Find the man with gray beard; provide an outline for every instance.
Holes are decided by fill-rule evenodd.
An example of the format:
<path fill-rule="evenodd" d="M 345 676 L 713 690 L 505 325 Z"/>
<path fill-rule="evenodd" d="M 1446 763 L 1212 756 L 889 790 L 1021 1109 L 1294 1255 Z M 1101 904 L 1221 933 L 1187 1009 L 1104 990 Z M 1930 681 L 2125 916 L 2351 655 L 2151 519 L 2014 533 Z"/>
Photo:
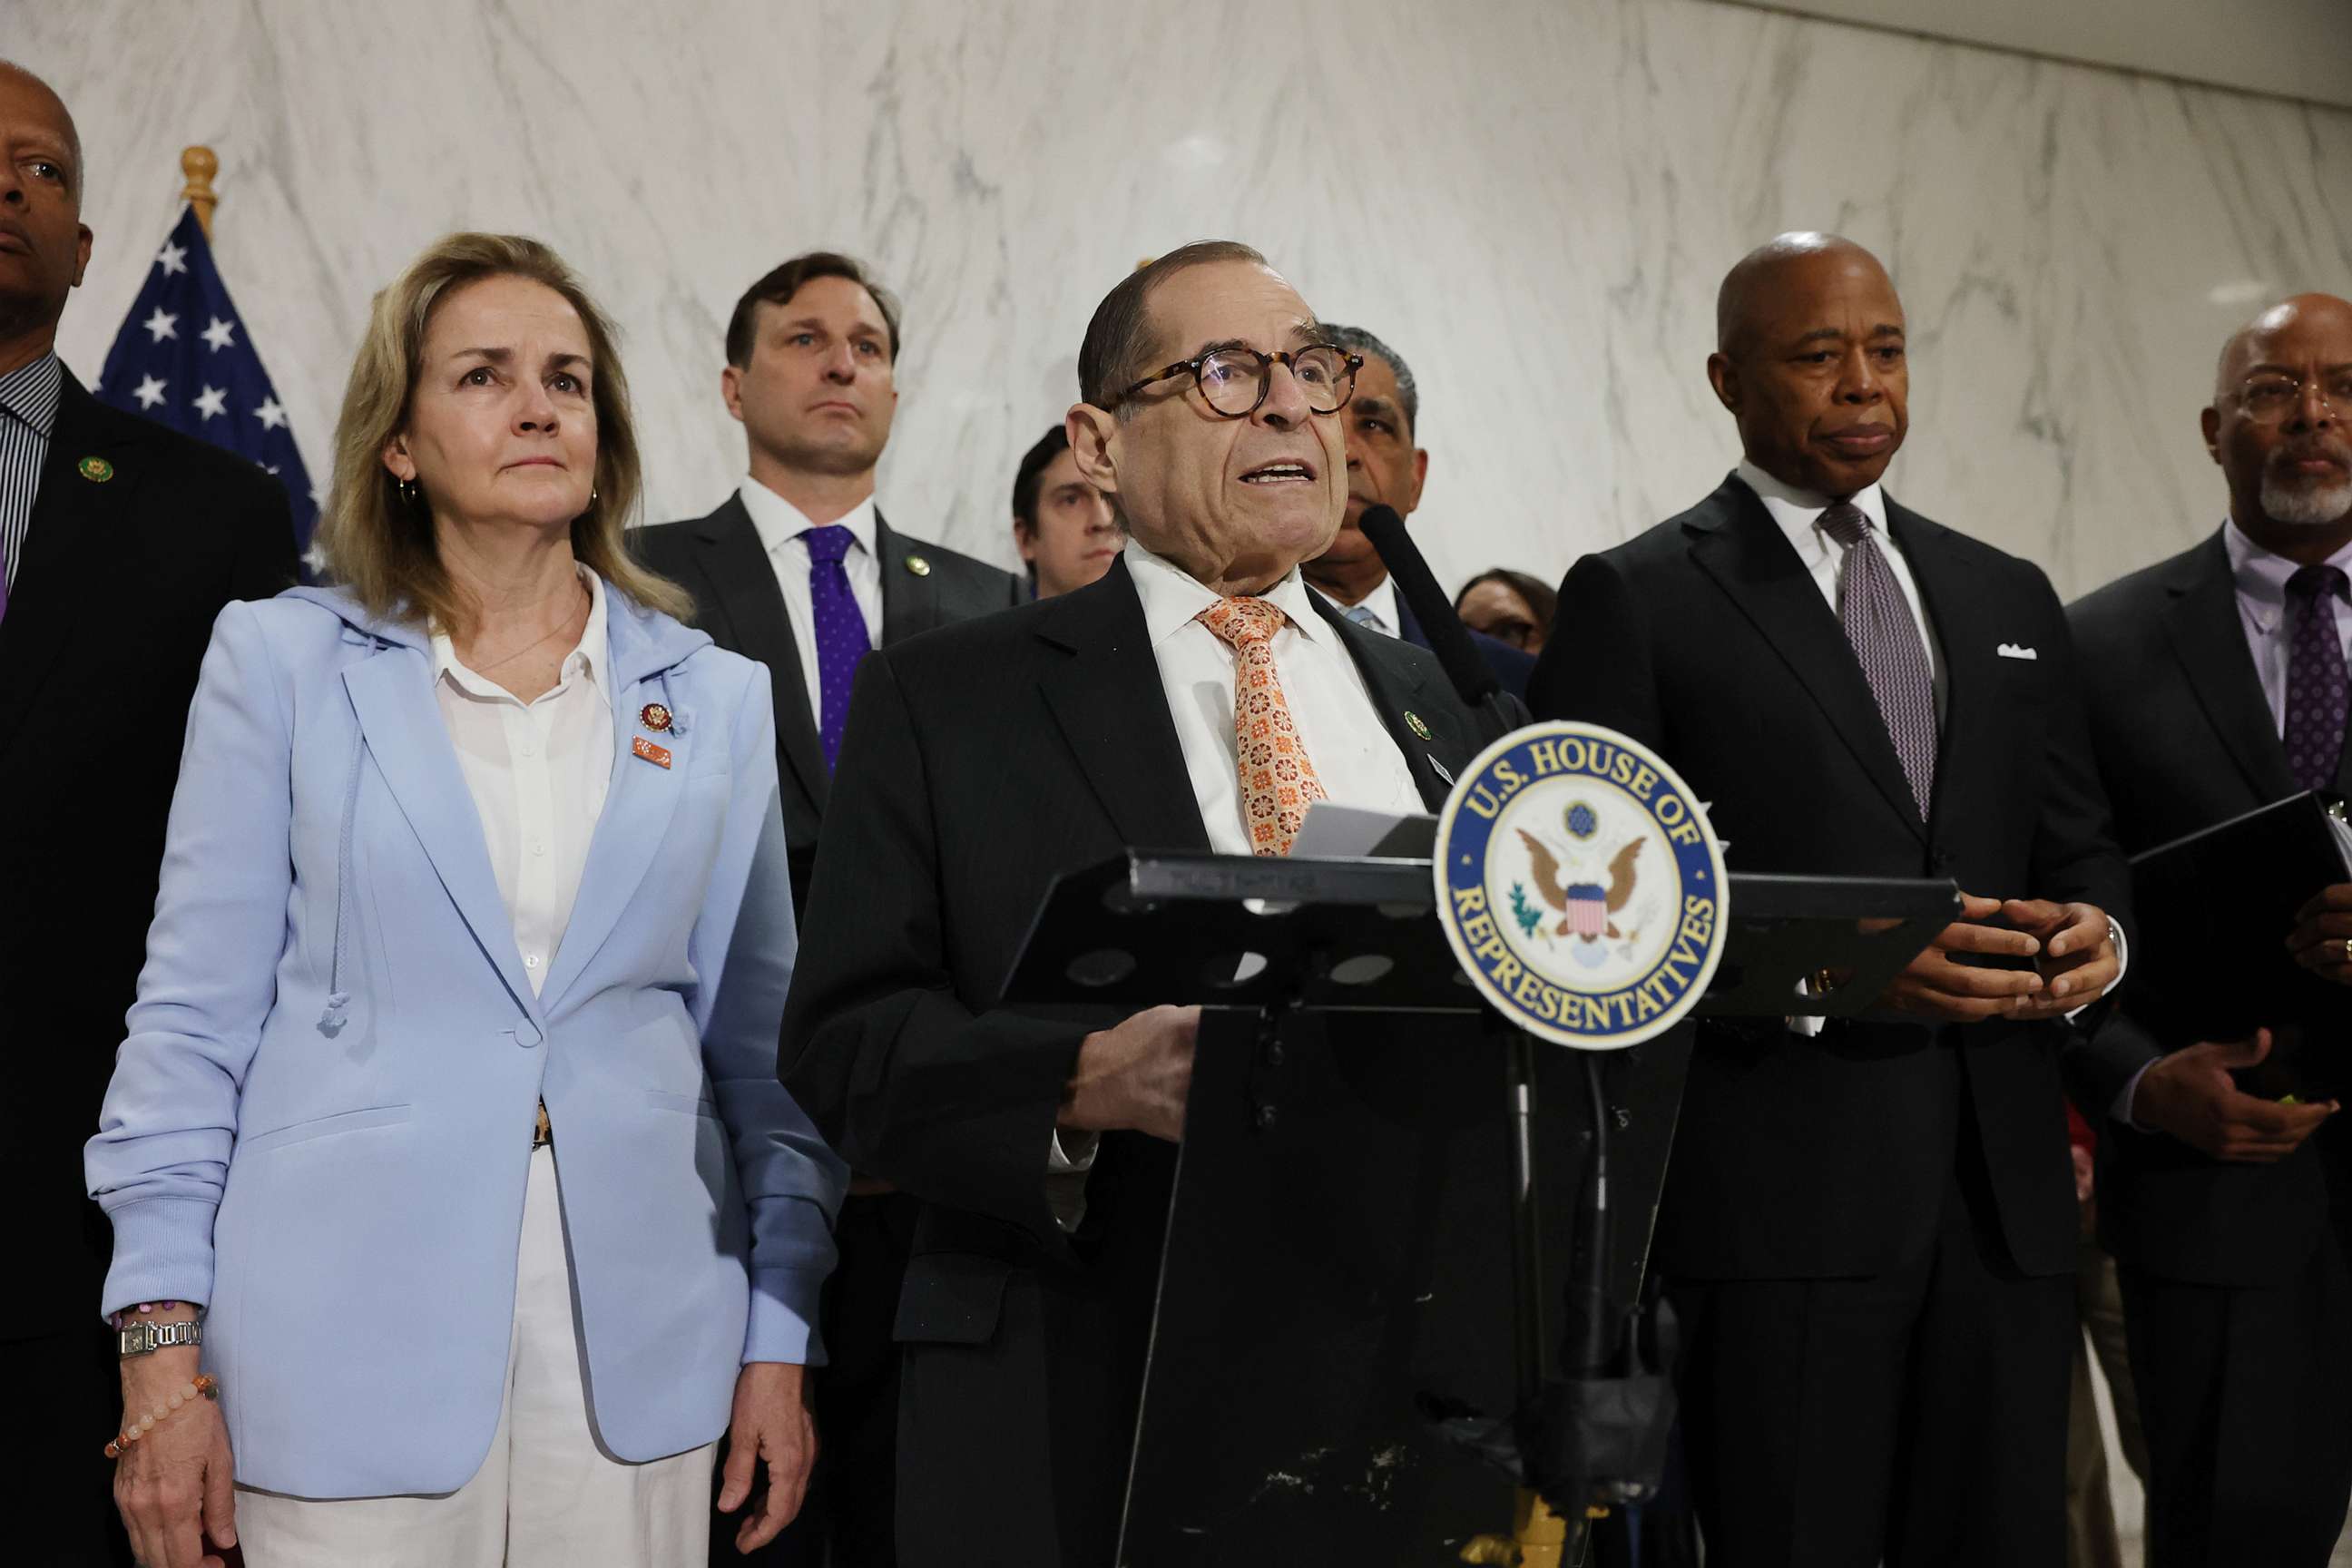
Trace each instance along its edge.
<path fill-rule="evenodd" d="M 2095 1192 L 2101 1241 L 2118 1261 L 2130 1354 L 2148 1452 L 2150 1564 L 2323 1565 L 2328 1562 L 2352 1494 L 2352 1137 L 2333 1120 L 2352 1053 L 2352 883 L 2328 888 L 2302 909 L 2242 909 L 2231 913 L 2282 936 L 2305 973 L 2268 987 L 2260 1012 L 2277 1026 L 2237 1043 L 2189 1039 L 2141 989 L 2126 985 L 2102 1037 L 2135 1043 L 2150 1058 L 2102 1125 Z M 2295 297 L 2259 315 L 2226 344 L 2202 434 L 2227 483 L 2231 511 L 2217 532 L 2189 551 L 2113 584 L 2070 607 L 2098 763 L 2126 852 L 2142 851 L 2304 791 L 2352 795 L 2345 742 L 2352 624 L 2352 303 L 2315 293 Z M 2294 1048 L 2300 1077 L 2274 1081 L 2273 1043 Z M 2196 956 L 2148 952 L 2156 970 Z"/>

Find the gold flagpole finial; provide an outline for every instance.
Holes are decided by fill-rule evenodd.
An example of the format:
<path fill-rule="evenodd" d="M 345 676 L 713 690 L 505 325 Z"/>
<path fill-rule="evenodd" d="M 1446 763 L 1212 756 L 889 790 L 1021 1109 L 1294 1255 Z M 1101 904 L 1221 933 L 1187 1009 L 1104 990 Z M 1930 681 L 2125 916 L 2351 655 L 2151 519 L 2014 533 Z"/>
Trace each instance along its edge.
<path fill-rule="evenodd" d="M 208 242 L 211 238 L 213 214 L 218 199 L 212 184 L 219 167 L 217 156 L 210 147 L 196 145 L 185 148 L 181 155 L 181 168 L 187 180 L 181 197 L 194 207 L 201 227 Z"/>

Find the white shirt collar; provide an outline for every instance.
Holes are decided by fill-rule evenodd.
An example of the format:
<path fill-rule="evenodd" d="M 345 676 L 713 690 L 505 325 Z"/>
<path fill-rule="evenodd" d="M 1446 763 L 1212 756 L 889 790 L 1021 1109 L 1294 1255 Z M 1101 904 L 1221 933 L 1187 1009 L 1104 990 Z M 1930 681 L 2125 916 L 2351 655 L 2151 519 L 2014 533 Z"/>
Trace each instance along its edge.
<path fill-rule="evenodd" d="M 2284 618 L 2288 581 L 2300 568 L 2300 563 L 2267 549 L 2252 540 L 2231 517 L 2224 521 L 2223 539 L 2236 593 L 2242 606 L 2260 632 L 2267 636 L 2278 628 Z M 2323 563 L 2352 574 L 2352 543 L 2348 543 Z"/>
<path fill-rule="evenodd" d="M 1833 503 L 1830 497 L 1787 484 L 1744 458 L 1736 469 L 1737 477 L 1750 488 L 1802 558 L 1823 550 L 1831 542 L 1819 531 L 1819 519 Z M 1868 517 L 1878 538 L 1885 540 L 1887 524 L 1883 486 L 1876 481 L 1847 499 Z"/>
<path fill-rule="evenodd" d="M 1155 648 L 1223 599 L 1175 564 L 1153 553 L 1131 534 L 1122 552 L 1143 608 L 1149 639 Z M 1318 640 L 1331 633 L 1309 597 L 1310 591 L 1296 566 L 1260 597 L 1282 609 L 1295 628 L 1308 638 Z"/>
<path fill-rule="evenodd" d="M 601 577 L 583 564 L 574 568 L 589 593 L 591 607 L 579 639 L 560 666 L 558 687 L 579 676 L 593 685 L 602 689 L 600 672 L 605 661 L 607 644 L 606 595 Z M 436 628 L 432 634 L 431 647 L 436 682 L 446 679 L 458 691 L 477 699 L 514 702 L 520 700 L 509 691 L 467 668 L 455 654 L 453 642 L 445 631 Z"/>
<path fill-rule="evenodd" d="M 817 525 L 792 502 L 755 479 L 746 478 L 738 492 L 765 550 L 772 553 L 783 544 Z M 869 555 L 876 553 L 877 511 L 876 499 L 871 494 L 836 521 L 851 531 L 856 546 Z"/>

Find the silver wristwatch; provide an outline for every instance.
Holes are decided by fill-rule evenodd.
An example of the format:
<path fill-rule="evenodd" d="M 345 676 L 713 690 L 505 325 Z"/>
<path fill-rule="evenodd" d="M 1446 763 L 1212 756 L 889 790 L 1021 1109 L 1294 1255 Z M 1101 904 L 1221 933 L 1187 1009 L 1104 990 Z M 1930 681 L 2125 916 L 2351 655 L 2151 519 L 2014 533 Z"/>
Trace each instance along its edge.
<path fill-rule="evenodd" d="M 183 1345 L 200 1346 L 202 1342 L 201 1321 L 188 1321 L 163 1323 L 142 1321 L 118 1331 L 119 1357 L 125 1359 L 152 1353 L 159 1349 Z"/>

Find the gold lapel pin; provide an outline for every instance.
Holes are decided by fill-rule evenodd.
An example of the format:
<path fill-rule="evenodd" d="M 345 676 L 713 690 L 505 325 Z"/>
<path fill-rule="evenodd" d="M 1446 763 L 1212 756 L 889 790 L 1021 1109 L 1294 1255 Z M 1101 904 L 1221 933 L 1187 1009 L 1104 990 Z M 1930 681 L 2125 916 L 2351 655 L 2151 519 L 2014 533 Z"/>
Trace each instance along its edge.
<path fill-rule="evenodd" d="M 640 713 L 641 723 L 648 730 L 657 732 L 667 731 L 672 726 L 672 714 L 666 706 L 658 702 L 649 702 L 643 707 Z"/>
<path fill-rule="evenodd" d="M 87 456 L 79 460 L 78 470 L 83 478 L 92 482 L 102 483 L 109 481 L 114 475 L 114 467 L 109 460 L 94 456 Z"/>
<path fill-rule="evenodd" d="M 906 562 L 907 571 L 919 577 L 928 576 L 931 571 L 931 566 L 927 558 L 918 555 L 909 555 Z"/>
<path fill-rule="evenodd" d="M 1432 732 L 1423 721 L 1415 713 L 1407 710 L 1402 715 L 1409 728 L 1416 736 L 1424 741 L 1433 740 Z"/>

